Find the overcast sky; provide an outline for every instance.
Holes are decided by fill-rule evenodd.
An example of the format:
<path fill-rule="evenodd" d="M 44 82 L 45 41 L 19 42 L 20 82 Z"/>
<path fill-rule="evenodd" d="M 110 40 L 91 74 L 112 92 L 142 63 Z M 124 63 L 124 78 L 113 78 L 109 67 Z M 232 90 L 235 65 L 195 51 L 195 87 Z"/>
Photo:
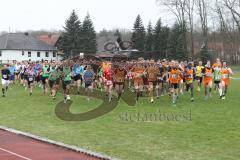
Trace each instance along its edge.
<path fill-rule="evenodd" d="M 50 30 L 55 29 L 60 30 L 69 16 L 72 10 L 75 9 L 79 16 L 82 22 L 88 11 L 94 24 L 96 31 L 100 31 L 104 28 L 106 29 L 123 28 L 132 29 L 137 14 L 141 15 L 145 25 L 147 25 L 150 19 L 154 24 L 160 16 L 164 24 L 167 25 L 167 24 L 171 25 L 174 20 L 174 18 L 161 9 L 156 5 L 155 0 L 1 0 L 0 19 L 0 31 L 8 31 L 10 27 L 11 32 L 19 31 L 32 30 L 38 30 L 43 29 Z"/>

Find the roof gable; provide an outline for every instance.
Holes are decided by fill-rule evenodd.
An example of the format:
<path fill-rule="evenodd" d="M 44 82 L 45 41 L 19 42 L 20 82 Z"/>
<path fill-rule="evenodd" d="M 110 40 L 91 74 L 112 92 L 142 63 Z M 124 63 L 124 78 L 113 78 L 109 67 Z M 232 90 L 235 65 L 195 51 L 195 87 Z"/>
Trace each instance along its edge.
<path fill-rule="evenodd" d="M 22 33 L 10 33 L 0 36 L 0 49 L 3 50 L 26 50 L 43 51 L 57 51 L 57 49 L 53 46 L 43 42 L 29 35 L 26 35 Z"/>

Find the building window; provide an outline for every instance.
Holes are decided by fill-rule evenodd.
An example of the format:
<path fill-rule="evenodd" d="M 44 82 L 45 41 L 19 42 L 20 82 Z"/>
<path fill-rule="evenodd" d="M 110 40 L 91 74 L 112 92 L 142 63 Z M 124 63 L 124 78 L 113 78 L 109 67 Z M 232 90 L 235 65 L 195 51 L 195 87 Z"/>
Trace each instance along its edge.
<path fill-rule="evenodd" d="M 40 52 L 37 52 L 37 57 L 40 57 Z"/>
<path fill-rule="evenodd" d="M 49 52 L 46 52 L 45 55 L 45 57 L 49 57 Z"/>
<path fill-rule="evenodd" d="M 53 57 L 56 57 L 56 52 L 53 52 Z"/>
<path fill-rule="evenodd" d="M 22 51 L 22 56 L 24 56 L 24 51 Z"/>
<path fill-rule="evenodd" d="M 31 52 L 28 52 L 28 57 L 31 57 Z"/>
<path fill-rule="evenodd" d="M 0 51 L 0 58 L 2 55 L 2 51 Z"/>

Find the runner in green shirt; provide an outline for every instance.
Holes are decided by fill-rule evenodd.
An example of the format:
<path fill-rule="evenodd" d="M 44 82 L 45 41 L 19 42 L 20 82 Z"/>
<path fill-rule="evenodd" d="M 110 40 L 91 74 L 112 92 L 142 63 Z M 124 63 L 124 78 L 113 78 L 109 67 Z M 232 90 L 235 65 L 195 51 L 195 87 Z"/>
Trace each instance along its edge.
<path fill-rule="evenodd" d="M 56 94 L 59 87 L 60 82 L 60 78 L 61 74 L 60 68 L 57 68 L 55 64 L 55 67 L 54 64 L 51 68 L 51 71 L 49 77 L 49 84 L 51 91 L 51 95 L 54 101 L 56 98 Z"/>
<path fill-rule="evenodd" d="M 70 95 L 69 97 L 70 90 L 70 86 L 72 78 L 71 77 L 72 71 L 68 63 L 69 62 L 65 62 L 63 63 L 62 76 L 62 85 L 64 92 L 64 103 L 66 103 L 68 99 L 69 101 L 70 99 Z"/>
<path fill-rule="evenodd" d="M 221 76 L 221 65 L 220 61 L 218 65 L 217 63 L 217 66 L 213 68 L 214 70 L 213 75 L 214 73 L 214 85 L 215 83 L 214 89 L 216 93 L 216 90 L 218 90 L 220 95 L 220 88 L 219 84 L 220 86 Z"/>
<path fill-rule="evenodd" d="M 43 86 L 44 91 L 44 95 L 47 95 L 48 91 L 48 80 L 50 72 L 50 67 L 47 60 L 45 60 L 42 67 L 42 73 L 41 74 L 42 78 L 41 78 Z"/>

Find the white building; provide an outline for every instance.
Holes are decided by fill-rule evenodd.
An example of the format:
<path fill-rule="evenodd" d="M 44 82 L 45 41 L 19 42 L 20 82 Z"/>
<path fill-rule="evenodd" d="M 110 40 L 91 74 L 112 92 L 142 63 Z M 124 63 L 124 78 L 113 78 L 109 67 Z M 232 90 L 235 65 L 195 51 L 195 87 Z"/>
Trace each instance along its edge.
<path fill-rule="evenodd" d="M 9 33 L 4 35 L 0 36 L 0 63 L 4 63 L 8 62 L 17 61 L 32 60 L 30 61 L 53 60 L 59 60 L 62 58 L 57 55 L 57 49 L 53 46 L 43 42 L 33 37 L 26 33 L 25 34 L 21 33 Z"/>

